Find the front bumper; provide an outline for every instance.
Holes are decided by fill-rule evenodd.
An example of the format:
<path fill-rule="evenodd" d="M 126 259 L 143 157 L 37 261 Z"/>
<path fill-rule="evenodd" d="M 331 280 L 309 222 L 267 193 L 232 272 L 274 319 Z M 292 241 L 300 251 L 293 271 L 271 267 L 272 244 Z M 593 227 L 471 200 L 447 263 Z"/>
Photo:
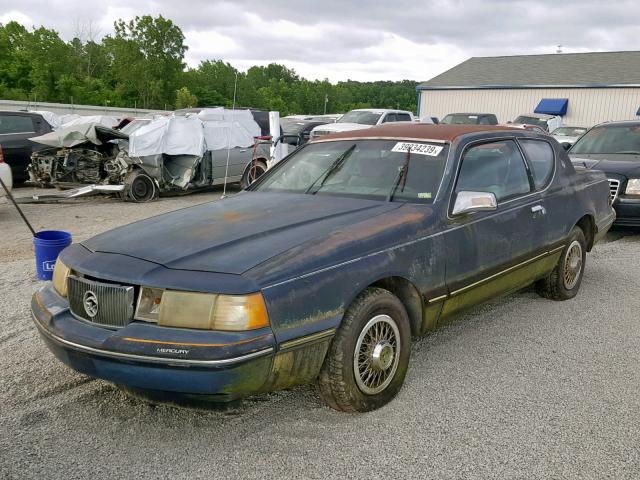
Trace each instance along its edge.
<path fill-rule="evenodd" d="M 640 227 L 640 198 L 627 196 L 619 196 L 614 203 L 613 206 L 616 211 L 617 216 L 614 225 L 619 226 L 623 226 Z"/>
<path fill-rule="evenodd" d="M 219 332 L 161 327 L 141 322 L 134 322 L 118 330 L 111 330 L 76 319 L 69 311 L 67 302 L 48 284 L 34 294 L 31 304 L 34 321 L 48 347 L 58 359 L 73 369 L 85 374 L 135 389 L 159 391 L 211 396 L 215 399 L 230 400 L 261 391 L 270 378 L 274 359 L 275 341 L 271 330 L 267 328 L 249 332 Z"/>

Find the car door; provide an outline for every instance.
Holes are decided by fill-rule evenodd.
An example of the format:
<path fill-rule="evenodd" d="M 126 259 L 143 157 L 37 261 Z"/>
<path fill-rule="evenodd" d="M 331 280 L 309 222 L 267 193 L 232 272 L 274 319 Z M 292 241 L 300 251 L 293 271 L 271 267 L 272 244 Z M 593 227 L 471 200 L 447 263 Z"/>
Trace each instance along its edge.
<path fill-rule="evenodd" d="M 519 147 L 514 139 L 507 138 L 479 142 L 467 146 L 462 154 L 449 207 L 448 226 L 444 233 L 447 256 L 446 265 L 446 276 L 449 293 L 444 305 L 442 314 L 443 318 L 467 307 L 484 301 L 494 296 L 521 288 L 534 280 L 540 267 L 537 257 L 545 246 L 545 220 L 536 207 L 540 201 L 540 193 L 536 192 L 529 170 Z M 459 192 L 491 192 L 496 196 L 497 208 L 491 211 L 478 211 L 457 216 L 452 215 L 453 207 Z"/>
<path fill-rule="evenodd" d="M 0 144 L 3 148 L 4 158 L 7 164 L 11 167 L 14 180 L 20 182 L 28 179 L 27 167 L 30 163 L 33 143 L 27 139 L 36 135 L 36 129 L 31 115 L 25 115 L 15 112 L 0 112 Z"/>

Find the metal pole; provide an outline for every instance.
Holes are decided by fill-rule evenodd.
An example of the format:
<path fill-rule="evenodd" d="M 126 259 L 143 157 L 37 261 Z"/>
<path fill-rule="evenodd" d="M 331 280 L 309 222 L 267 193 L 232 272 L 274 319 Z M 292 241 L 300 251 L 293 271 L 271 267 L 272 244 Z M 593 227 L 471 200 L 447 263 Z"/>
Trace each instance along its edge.
<path fill-rule="evenodd" d="M 11 193 L 4 183 L 0 177 L 0 183 L 5 191 L 7 195 L 15 207 L 26 224 L 30 230 L 34 238 L 37 234 L 18 205 L 15 201 L 15 200 Z"/>

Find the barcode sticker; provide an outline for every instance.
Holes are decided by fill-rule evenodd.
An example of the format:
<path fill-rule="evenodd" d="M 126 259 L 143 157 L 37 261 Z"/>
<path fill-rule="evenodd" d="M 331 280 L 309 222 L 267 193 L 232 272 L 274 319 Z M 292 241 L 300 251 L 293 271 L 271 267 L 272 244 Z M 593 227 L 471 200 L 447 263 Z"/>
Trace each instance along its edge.
<path fill-rule="evenodd" d="M 392 149 L 391 151 L 396 152 L 406 152 L 410 150 L 412 154 L 424 155 L 431 156 L 438 156 L 442 150 L 444 146 L 439 146 L 427 144 L 418 143 L 402 142 L 398 142 Z"/>

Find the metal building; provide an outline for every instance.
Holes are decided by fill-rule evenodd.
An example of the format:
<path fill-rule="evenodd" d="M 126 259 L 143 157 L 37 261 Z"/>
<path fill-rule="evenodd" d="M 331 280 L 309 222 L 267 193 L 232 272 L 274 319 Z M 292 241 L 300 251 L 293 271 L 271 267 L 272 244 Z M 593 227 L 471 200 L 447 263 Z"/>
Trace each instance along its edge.
<path fill-rule="evenodd" d="M 474 57 L 418 86 L 418 116 L 434 116 L 441 118 L 449 113 L 462 112 L 495 113 L 502 124 L 522 114 L 531 113 L 546 113 L 563 115 L 563 124 L 588 127 L 603 121 L 633 119 L 640 113 L 640 51 L 606 52 L 488 57 Z M 557 112 L 545 111 L 551 105 L 557 105 L 561 109 Z M 542 102 L 543 99 L 561 99 L 566 101 Z M 566 109 L 566 113 L 562 113 L 562 104 Z"/>

